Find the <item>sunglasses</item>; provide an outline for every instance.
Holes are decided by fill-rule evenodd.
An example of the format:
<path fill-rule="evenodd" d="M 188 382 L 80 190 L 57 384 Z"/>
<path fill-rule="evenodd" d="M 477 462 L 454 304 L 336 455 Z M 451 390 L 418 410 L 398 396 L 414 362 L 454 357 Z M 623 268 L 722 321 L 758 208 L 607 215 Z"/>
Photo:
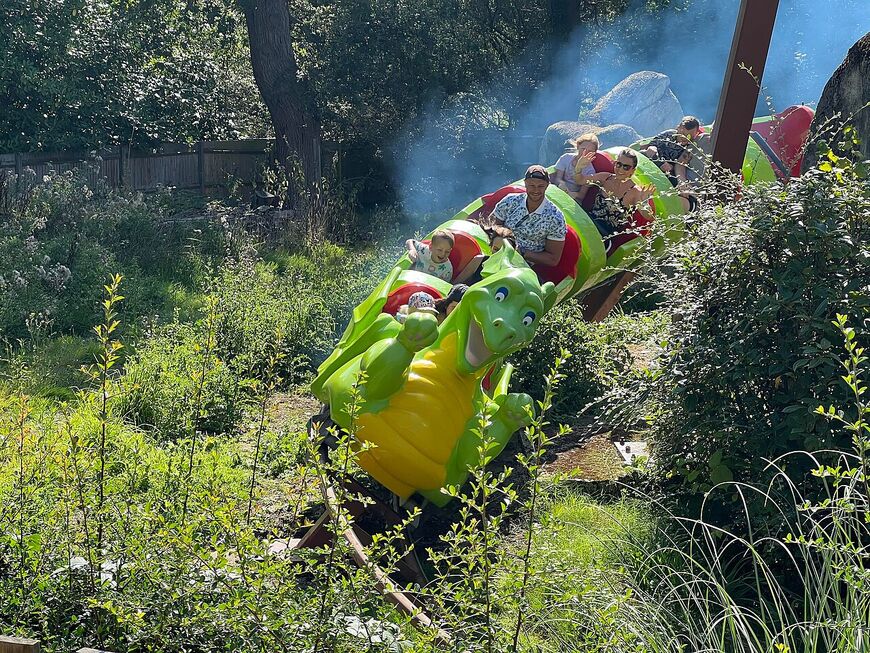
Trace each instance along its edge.
<path fill-rule="evenodd" d="M 618 169 L 626 170 L 630 170 L 634 168 L 635 166 L 631 164 L 627 164 L 617 161 L 614 163 L 614 167 Z"/>
<path fill-rule="evenodd" d="M 545 174 L 540 171 L 536 170 L 526 174 L 524 179 L 536 179 L 540 180 L 549 181 L 549 177 Z"/>

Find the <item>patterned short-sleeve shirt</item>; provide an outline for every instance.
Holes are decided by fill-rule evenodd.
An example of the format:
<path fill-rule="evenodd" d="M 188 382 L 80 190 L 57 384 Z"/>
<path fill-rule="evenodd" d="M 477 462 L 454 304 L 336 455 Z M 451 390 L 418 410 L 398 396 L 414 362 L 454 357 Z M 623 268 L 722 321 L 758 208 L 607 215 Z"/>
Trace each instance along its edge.
<path fill-rule="evenodd" d="M 565 240 L 567 228 L 564 216 L 561 210 L 545 197 L 540 206 L 531 213 L 526 209 L 526 193 L 515 193 L 506 196 L 495 206 L 492 216 L 513 231 L 518 247 L 525 251 L 539 252 L 544 251 L 547 240 L 561 241 Z"/>

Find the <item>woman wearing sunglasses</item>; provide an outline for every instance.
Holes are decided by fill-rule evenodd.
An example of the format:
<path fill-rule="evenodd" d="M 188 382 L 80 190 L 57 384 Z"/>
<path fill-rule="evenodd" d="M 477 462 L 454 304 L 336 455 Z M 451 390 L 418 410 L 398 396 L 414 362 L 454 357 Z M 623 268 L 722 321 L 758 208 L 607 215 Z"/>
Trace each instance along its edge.
<path fill-rule="evenodd" d="M 599 186 L 594 203 L 587 212 L 604 238 L 608 238 L 618 232 L 626 229 L 631 222 L 634 211 L 639 210 L 645 217 L 652 218 L 646 201 L 654 194 L 655 188 L 652 184 L 640 186 L 635 183 L 632 178 L 637 166 L 637 155 L 633 150 L 626 148 L 620 152 L 614 164 L 614 173 L 601 172 L 586 178 L 586 184 Z"/>

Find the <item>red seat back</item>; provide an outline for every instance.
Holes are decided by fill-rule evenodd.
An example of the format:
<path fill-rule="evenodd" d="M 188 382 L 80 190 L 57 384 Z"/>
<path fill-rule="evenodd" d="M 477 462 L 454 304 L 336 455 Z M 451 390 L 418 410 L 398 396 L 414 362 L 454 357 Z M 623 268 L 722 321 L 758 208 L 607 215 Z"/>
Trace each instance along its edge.
<path fill-rule="evenodd" d="M 811 108 L 804 106 L 791 106 L 774 116 L 773 120 L 753 125 L 753 129 L 760 134 L 783 163 L 790 168 L 790 174 L 794 177 L 799 176 L 803 158 L 804 149 L 814 114 Z"/>
<path fill-rule="evenodd" d="M 602 172 L 615 173 L 614 165 L 612 160 L 609 156 L 602 152 L 597 152 L 592 161 L 592 165 L 597 173 Z M 592 208 L 596 197 L 600 189 L 594 185 L 589 187 L 581 203 L 582 208 L 588 210 Z"/>
<path fill-rule="evenodd" d="M 557 284 L 567 277 L 576 278 L 577 270 L 577 264 L 582 248 L 580 240 L 575 230 L 568 224 L 566 232 L 565 244 L 559 262 L 556 266 L 535 265 L 534 269 L 541 283 L 549 281 Z"/>
<path fill-rule="evenodd" d="M 481 254 L 481 249 L 476 239 L 464 232 L 452 232 L 455 240 L 453 248 L 449 256 L 453 269 L 453 278 L 455 279 L 474 257 Z"/>
<path fill-rule="evenodd" d="M 606 251 L 607 258 L 619 247 L 641 236 L 648 237 L 651 232 L 650 226 L 654 220 L 643 215 L 640 211 L 636 211 L 633 216 L 631 222 L 623 228 L 620 232 L 608 239 L 605 239 Z M 652 198 L 650 198 L 649 203 L 651 211 L 655 214 L 655 206 Z"/>
<path fill-rule="evenodd" d="M 459 274 L 470 262 L 474 257 L 482 253 L 481 247 L 475 238 L 466 233 L 457 231 L 449 231 L 454 237 L 454 246 L 449 255 L 449 260 L 453 269 L 453 278 L 455 279 Z M 427 244 L 431 244 L 431 240 L 427 239 L 420 242 Z"/>
<path fill-rule="evenodd" d="M 595 169 L 596 172 L 605 172 L 614 173 L 615 171 L 613 160 L 605 153 L 601 152 L 596 152 L 596 154 L 592 161 L 592 165 Z"/>
<path fill-rule="evenodd" d="M 410 282 L 396 289 L 388 296 L 387 301 L 382 310 L 383 313 L 388 313 L 395 316 L 401 306 L 407 304 L 410 297 L 417 292 L 427 292 L 436 300 L 441 299 L 442 295 L 438 290 L 426 284 L 418 282 Z"/>
<path fill-rule="evenodd" d="M 483 205 L 476 213 L 475 219 L 484 219 L 488 217 L 501 199 L 510 194 L 519 193 L 525 193 L 525 187 L 518 184 L 512 184 L 503 187 L 492 193 L 487 194 L 481 197 L 483 201 Z"/>

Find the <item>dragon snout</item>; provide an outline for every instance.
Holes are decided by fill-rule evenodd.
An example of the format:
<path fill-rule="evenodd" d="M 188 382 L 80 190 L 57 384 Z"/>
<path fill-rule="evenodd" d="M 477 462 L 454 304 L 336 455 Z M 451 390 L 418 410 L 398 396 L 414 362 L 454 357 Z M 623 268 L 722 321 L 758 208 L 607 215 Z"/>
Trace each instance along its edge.
<path fill-rule="evenodd" d="M 499 317 L 494 319 L 492 323 L 495 328 L 498 329 L 497 336 L 503 343 L 511 343 L 516 337 L 516 330 L 506 322 L 503 318 Z"/>

